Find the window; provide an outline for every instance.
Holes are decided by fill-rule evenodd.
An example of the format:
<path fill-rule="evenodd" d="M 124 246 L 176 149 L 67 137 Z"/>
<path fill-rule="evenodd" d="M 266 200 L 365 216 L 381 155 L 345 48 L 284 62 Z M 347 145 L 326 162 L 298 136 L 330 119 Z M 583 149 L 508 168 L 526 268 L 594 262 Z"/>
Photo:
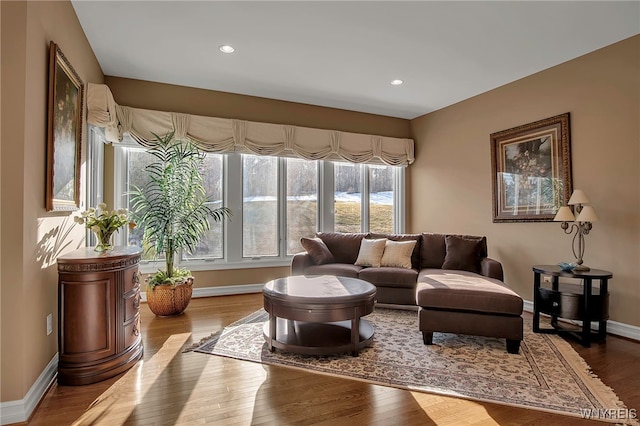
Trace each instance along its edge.
<path fill-rule="evenodd" d="M 362 181 L 362 171 L 365 166 L 360 164 L 342 163 L 336 163 L 334 167 L 334 179 L 335 183 L 334 198 L 334 230 L 337 232 L 362 232 L 362 194 L 363 190 Z"/>
<path fill-rule="evenodd" d="M 203 172 L 204 184 L 207 191 L 207 199 L 211 201 L 207 204 L 213 209 L 219 208 L 223 206 L 223 196 L 224 164 L 222 155 L 212 154 L 205 156 Z M 224 257 L 223 237 L 224 223 L 218 222 L 210 221 L 211 228 L 202 239 L 198 245 L 194 253 L 182 253 L 182 259 L 187 260 L 207 260 L 220 259 Z"/>
<path fill-rule="evenodd" d="M 86 179 L 87 185 L 86 204 L 85 209 L 96 206 L 103 202 L 103 187 L 104 165 L 104 137 L 101 130 L 97 127 L 89 125 L 88 128 Z M 95 246 L 97 241 L 94 233 L 87 229 L 86 232 L 86 246 Z"/>
<path fill-rule="evenodd" d="M 232 211 L 232 217 L 223 223 L 211 222 L 212 229 L 205 236 L 194 253 L 182 253 L 178 265 L 192 270 L 225 269 L 289 265 L 290 256 L 303 250 L 299 242 L 301 237 L 314 235 L 317 230 L 347 232 L 403 232 L 404 192 L 404 170 L 398 167 L 319 161 L 232 153 L 228 154 L 207 154 L 203 172 L 208 195 L 213 208 L 228 206 Z M 143 186 L 148 178 L 143 168 L 153 159 L 145 149 L 130 141 L 115 147 L 115 185 L 116 207 L 130 208 L 127 193 L 133 185 Z M 137 227 L 126 235 L 120 242 L 141 246 L 144 229 Z M 153 255 L 147 252 L 143 259 L 142 267 L 144 272 L 150 272 L 163 265 L 155 264 Z"/>
<path fill-rule="evenodd" d="M 385 167 L 370 165 L 368 166 L 369 178 L 369 231 L 379 233 L 390 233 L 394 232 L 394 170 L 392 167 Z"/>
<path fill-rule="evenodd" d="M 286 159 L 286 189 L 287 193 L 286 210 L 286 253 L 290 255 L 304 251 L 300 243 L 300 237 L 313 236 L 318 228 L 317 222 L 318 211 L 318 171 L 317 162 L 298 159 Z"/>
<path fill-rule="evenodd" d="M 243 193 L 242 210 L 243 236 L 243 257 L 278 256 L 279 252 L 278 208 L 278 158 L 274 157 L 247 155 L 243 155 L 242 165 L 243 169 L 242 182 Z"/>

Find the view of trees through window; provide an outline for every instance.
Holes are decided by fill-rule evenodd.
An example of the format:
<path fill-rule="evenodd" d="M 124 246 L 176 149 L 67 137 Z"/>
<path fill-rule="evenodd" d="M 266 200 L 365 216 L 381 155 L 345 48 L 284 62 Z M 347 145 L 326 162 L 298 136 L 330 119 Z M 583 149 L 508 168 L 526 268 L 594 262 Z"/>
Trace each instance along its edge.
<path fill-rule="evenodd" d="M 334 203 L 333 231 L 342 232 L 358 232 L 367 231 L 383 233 L 394 232 L 394 195 L 395 167 L 347 163 L 327 163 L 299 159 L 249 155 L 244 154 L 239 157 L 242 170 L 241 174 L 232 173 L 243 181 L 225 185 L 225 154 L 206 154 L 203 171 L 208 198 L 213 209 L 223 205 L 225 187 L 232 191 L 242 189 L 242 212 L 234 211 L 231 220 L 240 220 L 242 224 L 242 251 L 235 256 L 250 258 L 280 257 L 304 251 L 299 242 L 301 237 L 312 237 L 318 229 L 319 217 L 319 200 L 323 197 L 324 203 Z M 224 248 L 224 223 L 211 222 L 211 229 L 204 237 L 193 253 L 182 253 L 182 260 L 226 259 Z M 127 182 L 123 190 L 125 195 L 133 185 L 144 186 L 149 180 L 145 168 L 154 158 L 142 148 L 124 147 Z M 333 194 L 321 194 L 319 172 L 321 167 L 333 167 Z M 142 247 L 143 229 L 137 227 L 128 233 L 128 244 Z M 144 260 L 154 260 L 154 253 L 146 246 Z M 363 214 L 368 216 L 369 229 L 362 229 Z M 286 241 L 281 247 L 281 238 Z"/>
<path fill-rule="evenodd" d="M 243 223 L 243 257 L 279 256 L 278 240 L 278 157 L 243 155 L 243 209 L 242 213 Z"/>
<path fill-rule="evenodd" d="M 361 169 L 364 166 L 360 164 L 342 163 L 336 163 L 334 167 L 334 230 L 337 232 L 361 232 L 361 212 L 362 192 L 361 178 L 362 174 Z"/>
<path fill-rule="evenodd" d="M 287 228 L 287 254 L 289 255 L 304 251 L 300 243 L 300 238 L 313 236 L 317 230 L 318 180 L 318 171 L 317 162 L 298 159 L 286 159 L 286 168 L 287 174 L 286 178 L 287 194 L 286 216 Z"/>
<path fill-rule="evenodd" d="M 208 204 L 213 208 L 222 207 L 223 156 L 211 154 L 205 158 L 202 172 L 207 193 L 207 198 L 212 201 Z M 127 148 L 127 184 L 126 193 L 135 186 L 143 188 L 149 181 L 149 176 L 144 168 L 156 159 L 142 148 Z M 207 258 L 223 258 L 223 224 L 211 221 L 211 229 L 202 239 L 193 254 L 182 253 L 182 259 Z M 138 225 L 128 233 L 128 244 L 143 247 L 143 260 L 152 260 L 156 257 L 154 250 L 150 247 L 143 246 L 144 227 Z M 163 258 L 162 254 L 157 258 Z M 126 207 L 131 209 L 130 204 Z"/>
<path fill-rule="evenodd" d="M 394 171 L 392 167 L 368 165 L 369 177 L 369 231 L 379 233 L 392 233 L 394 229 L 393 215 L 394 193 Z"/>

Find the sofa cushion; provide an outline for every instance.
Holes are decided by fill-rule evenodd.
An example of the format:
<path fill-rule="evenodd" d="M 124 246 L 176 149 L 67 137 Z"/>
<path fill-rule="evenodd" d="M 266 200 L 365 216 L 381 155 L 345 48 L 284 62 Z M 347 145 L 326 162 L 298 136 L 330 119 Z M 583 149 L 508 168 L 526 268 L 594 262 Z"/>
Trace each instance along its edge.
<path fill-rule="evenodd" d="M 523 307 L 522 298 L 498 280 L 481 276 L 467 271 L 460 271 L 436 269 L 424 269 L 419 272 L 416 294 L 416 303 L 420 306 L 427 308 L 455 310 L 510 315 L 521 315 Z"/>
<path fill-rule="evenodd" d="M 441 269 L 451 269 L 468 271 L 478 273 L 480 272 L 480 264 L 482 247 L 484 240 L 484 236 L 480 239 L 453 235 L 449 235 L 445 236 L 446 254 Z"/>
<path fill-rule="evenodd" d="M 420 268 L 442 268 L 446 255 L 446 234 L 421 233 L 420 252 Z M 487 252 L 486 237 L 482 236 L 460 235 L 454 235 L 455 237 L 459 237 L 470 240 L 476 240 L 480 241 L 479 252 L 479 257 L 487 257 Z"/>
<path fill-rule="evenodd" d="M 337 263 L 347 263 L 354 264 L 357 258 L 361 241 L 367 234 L 361 233 L 348 233 L 326 232 L 320 232 L 316 234 L 325 244 L 334 257 Z"/>
<path fill-rule="evenodd" d="M 303 247 L 311 257 L 314 263 L 318 265 L 322 264 L 331 263 L 335 263 L 335 258 L 329 250 L 325 243 L 318 237 L 310 238 L 302 237 L 300 240 L 301 244 Z"/>
<path fill-rule="evenodd" d="M 371 267 L 380 267 L 380 263 L 384 252 L 387 240 L 385 239 L 365 239 L 361 239 L 361 243 L 355 265 Z"/>
<path fill-rule="evenodd" d="M 401 288 L 415 288 L 418 276 L 418 270 L 414 269 L 409 269 L 389 267 L 381 267 L 379 268 L 365 268 L 360 271 L 358 278 L 359 278 L 377 286 Z"/>
<path fill-rule="evenodd" d="M 347 277 L 354 278 L 358 278 L 359 272 L 363 269 L 361 266 L 357 266 L 353 264 L 335 263 L 330 263 L 332 264 L 315 265 L 310 266 L 305 269 L 304 274 L 307 275 L 331 275 Z"/>
<path fill-rule="evenodd" d="M 377 238 L 385 238 L 392 241 L 416 241 L 416 244 L 411 255 L 411 260 L 412 268 L 420 269 L 420 250 L 421 234 L 393 234 L 371 233 L 369 236 L 369 238 L 379 239 Z"/>
<path fill-rule="evenodd" d="M 396 241 L 386 240 L 384 251 L 380 263 L 380 267 L 397 267 L 407 269 L 412 269 L 412 264 L 411 257 L 417 242 L 415 241 Z"/>
<path fill-rule="evenodd" d="M 441 268 L 446 254 L 445 235 L 441 234 L 423 233 L 421 237 L 420 258 L 420 262 L 421 268 Z"/>

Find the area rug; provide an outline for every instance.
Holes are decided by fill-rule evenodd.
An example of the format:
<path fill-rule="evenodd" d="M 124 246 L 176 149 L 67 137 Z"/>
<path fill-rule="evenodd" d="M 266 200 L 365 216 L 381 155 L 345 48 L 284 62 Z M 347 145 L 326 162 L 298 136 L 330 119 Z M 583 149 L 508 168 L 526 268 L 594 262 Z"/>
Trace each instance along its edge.
<path fill-rule="evenodd" d="M 440 333 L 434 333 L 434 345 L 423 345 L 416 312 L 391 309 L 377 309 L 365 318 L 375 326 L 375 336 L 371 346 L 362 350 L 357 358 L 348 354 L 331 356 L 306 356 L 268 350 L 263 334 L 263 325 L 269 315 L 261 309 L 213 334 L 199 343 L 186 350 L 267 364 L 298 368 L 314 372 L 355 379 L 377 384 L 411 390 L 489 402 L 579 417 L 619 423 L 638 424 L 635 420 L 621 419 L 629 412 L 613 391 L 592 374 L 589 367 L 567 342 L 555 335 L 532 333 L 530 323 L 525 323 L 525 336 L 518 355 L 507 354 L 504 339 L 489 338 Z"/>

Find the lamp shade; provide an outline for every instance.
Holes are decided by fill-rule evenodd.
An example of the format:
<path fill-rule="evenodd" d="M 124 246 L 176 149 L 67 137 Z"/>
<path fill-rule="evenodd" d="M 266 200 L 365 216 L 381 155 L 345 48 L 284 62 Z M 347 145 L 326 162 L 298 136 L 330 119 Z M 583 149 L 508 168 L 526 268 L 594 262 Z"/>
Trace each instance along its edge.
<path fill-rule="evenodd" d="M 590 202 L 590 201 L 586 195 L 582 190 L 578 189 L 574 190 L 568 202 L 568 205 L 573 205 L 580 204 L 582 205 L 591 203 Z"/>
<path fill-rule="evenodd" d="M 555 216 L 553 220 L 555 221 L 566 222 L 571 222 L 575 221 L 575 217 L 570 207 L 566 206 L 561 206 L 563 207 L 560 207 Z"/>
<path fill-rule="evenodd" d="M 590 206 L 584 206 L 576 219 L 576 221 L 581 222 L 595 222 L 599 220 L 599 218 L 597 214 L 596 213 L 594 208 Z"/>

